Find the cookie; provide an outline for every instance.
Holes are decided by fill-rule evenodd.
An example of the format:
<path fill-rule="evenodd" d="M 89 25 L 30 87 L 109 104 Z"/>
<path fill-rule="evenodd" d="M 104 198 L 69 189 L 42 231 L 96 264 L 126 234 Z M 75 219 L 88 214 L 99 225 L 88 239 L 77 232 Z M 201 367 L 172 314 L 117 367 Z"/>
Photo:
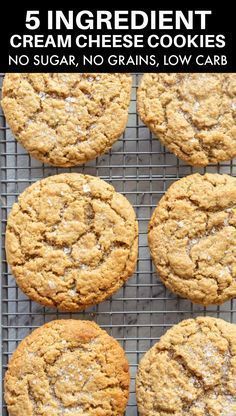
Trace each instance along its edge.
<path fill-rule="evenodd" d="M 181 179 L 170 186 L 165 195 L 160 201 L 153 214 L 149 224 L 149 244 L 153 261 L 160 276 L 166 287 L 181 296 L 189 299 L 193 302 L 205 305 L 214 304 L 220 304 L 236 296 L 236 178 L 227 175 L 213 174 L 194 174 Z"/>
<path fill-rule="evenodd" d="M 138 226 L 133 208 L 124 196 L 116 192 L 112 186 L 98 178 L 75 173 L 68 173 L 49 177 L 35 183 L 24 191 L 19 197 L 18 202 L 14 204 L 8 218 L 6 234 L 6 248 L 7 260 L 19 286 L 26 295 L 43 305 L 69 311 L 81 310 L 91 305 L 97 304 L 116 292 L 133 273 L 136 265 L 138 246 Z"/>
<path fill-rule="evenodd" d="M 65 415 L 78 416 L 82 415 L 91 416 L 120 416 L 124 414 L 129 394 L 129 386 L 130 380 L 128 363 L 123 350 L 117 341 L 109 335 L 96 324 L 92 322 L 75 320 L 59 320 L 50 322 L 35 330 L 21 342 L 11 359 L 5 377 L 5 398 L 10 416 L 61 416 Z"/>
<path fill-rule="evenodd" d="M 113 144 L 123 132 L 127 122 L 132 80 L 130 74 L 115 74 L 40 73 L 32 74 L 7 74 L 3 83 L 3 91 L 2 106 L 8 123 L 14 134 L 23 147 L 34 157 L 45 163 L 57 166 L 65 167 L 83 164 L 109 150 Z"/>
<path fill-rule="evenodd" d="M 236 370 L 236 326 L 219 319 L 207 317 L 199 317 L 199 318 L 186 320 L 172 327 L 144 356 L 140 362 L 136 381 L 137 399 L 140 416 L 232 416 L 236 414 L 236 386 L 235 382 Z"/>
<path fill-rule="evenodd" d="M 138 92 L 138 111 L 142 120 L 170 151 L 189 164 L 195 166 L 205 166 L 209 164 L 229 160 L 236 157 L 236 126 L 235 122 L 236 110 L 236 74 L 215 73 L 171 73 L 158 74 L 144 74 Z"/>

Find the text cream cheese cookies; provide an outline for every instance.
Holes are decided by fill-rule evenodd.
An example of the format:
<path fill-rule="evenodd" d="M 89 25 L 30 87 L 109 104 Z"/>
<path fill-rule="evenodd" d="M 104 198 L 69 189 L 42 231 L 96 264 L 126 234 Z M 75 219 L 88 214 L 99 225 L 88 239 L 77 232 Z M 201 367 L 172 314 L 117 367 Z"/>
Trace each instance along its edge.
<path fill-rule="evenodd" d="M 209 164 L 232 159 L 236 156 L 236 74 L 214 73 L 169 73 L 157 74 L 151 73 L 143 75 L 138 91 L 138 111 L 142 120 L 170 151 L 191 165 L 198 166 L 205 166 Z"/>
<path fill-rule="evenodd" d="M 153 261 L 161 279 L 168 288 L 179 295 L 192 301 L 203 305 L 220 304 L 236 296 L 236 178 L 227 175 L 213 174 L 194 174 L 179 180 L 172 184 L 160 201 L 153 214 L 149 224 L 149 244 Z"/>
<path fill-rule="evenodd" d="M 93 322 L 68 319 L 53 321 L 44 325 L 34 331 L 21 342 L 11 359 L 5 377 L 5 398 L 10 416 L 92 416 L 123 416 L 129 395 L 129 385 L 130 379 L 128 363 L 123 350 L 116 340 L 109 335 Z"/>
<path fill-rule="evenodd" d="M 44 305 L 70 311 L 83 309 L 91 305 L 99 303 L 116 292 L 133 273 L 135 269 L 138 249 L 138 226 L 133 208 L 124 196 L 116 192 L 113 187 L 99 178 L 75 173 L 69 173 L 49 177 L 35 183 L 24 191 L 19 197 L 18 202 L 14 204 L 8 218 L 6 233 L 6 252 L 8 262 L 19 286 L 30 298 Z"/>
<path fill-rule="evenodd" d="M 111 74 L 42 73 L 30 74 L 7 74 L 4 78 L 1 103 L 8 123 L 14 134 L 23 147 L 28 150 L 31 155 L 43 162 L 56 166 L 64 167 L 82 164 L 106 152 L 124 131 L 127 122 L 132 80 L 130 74 Z"/>
<path fill-rule="evenodd" d="M 139 365 L 136 383 L 137 401 L 140 416 L 232 416 L 236 414 L 236 387 L 235 383 L 236 365 L 236 326 L 222 320 L 208 317 L 199 317 L 199 318 L 186 320 L 174 326 L 144 355 Z"/>

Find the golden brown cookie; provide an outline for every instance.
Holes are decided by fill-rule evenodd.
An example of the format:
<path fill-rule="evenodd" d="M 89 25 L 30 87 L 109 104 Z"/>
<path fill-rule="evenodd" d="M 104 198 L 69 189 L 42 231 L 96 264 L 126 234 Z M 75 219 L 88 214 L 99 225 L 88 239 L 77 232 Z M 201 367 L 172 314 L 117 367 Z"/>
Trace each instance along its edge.
<path fill-rule="evenodd" d="M 41 161 L 52 165 L 64 167 L 82 164 L 107 151 L 123 132 L 127 122 L 132 80 L 130 75 L 126 74 L 48 73 L 34 74 L 7 74 L 3 83 L 3 94 L 2 105 L 7 121 L 15 136 L 30 154 Z"/>
<path fill-rule="evenodd" d="M 236 326 L 222 320 L 208 317 L 199 317 L 199 318 L 186 320 L 172 327 L 145 355 L 140 362 L 136 382 L 137 399 L 140 416 L 236 416 Z"/>
<path fill-rule="evenodd" d="M 205 166 L 211 163 L 216 163 L 236 157 L 236 125 L 235 121 L 236 111 L 236 74 L 212 73 L 181 73 L 165 73 L 161 74 L 144 74 L 138 92 L 138 111 L 142 120 L 170 151 L 191 165 L 196 166 Z"/>
<path fill-rule="evenodd" d="M 236 297 L 236 178 L 227 175 L 211 174 L 200 175 L 195 174 L 186 177 L 172 184 L 156 208 L 149 223 L 149 244 L 153 261 L 164 284 L 172 291 L 183 297 L 204 305 L 222 303 L 229 299 Z"/>
<path fill-rule="evenodd" d="M 8 219 L 6 234 L 6 251 L 9 264 L 19 286 L 30 298 L 44 305 L 70 311 L 83 309 L 91 305 L 97 304 L 116 292 L 133 273 L 136 265 L 138 246 L 138 226 L 133 208 L 124 196 L 116 192 L 113 187 L 99 178 L 75 173 L 69 173 L 49 177 L 35 183 L 24 191 L 19 197 L 18 202 L 14 204 Z"/>
<path fill-rule="evenodd" d="M 34 331 L 21 342 L 11 359 L 5 377 L 5 398 L 10 416 L 118 416 L 123 415 L 126 407 L 129 394 L 129 366 L 123 350 L 116 340 L 110 336 L 96 324 L 92 322 L 75 320 L 53 320 Z"/>

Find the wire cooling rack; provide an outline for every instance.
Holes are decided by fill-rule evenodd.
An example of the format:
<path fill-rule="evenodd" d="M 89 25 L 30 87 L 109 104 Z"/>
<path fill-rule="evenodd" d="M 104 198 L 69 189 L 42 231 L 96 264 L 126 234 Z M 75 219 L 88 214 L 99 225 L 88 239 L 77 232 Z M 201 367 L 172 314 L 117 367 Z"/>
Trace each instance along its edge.
<path fill-rule="evenodd" d="M 194 169 L 179 160 L 162 146 L 158 140 L 152 138 L 150 131 L 141 122 L 136 112 L 136 92 L 140 75 L 134 73 L 132 93 L 128 124 L 123 136 L 113 147 L 109 153 L 81 167 L 70 169 L 58 169 L 43 165 L 30 157 L 16 141 L 7 127 L 2 112 L 0 116 L 1 200 L 1 230 L 2 234 L 1 247 L 2 271 L 1 288 L 1 334 L 2 344 L 1 359 L 2 379 L 10 356 L 21 340 L 35 328 L 53 319 L 71 318 L 94 320 L 119 341 L 125 350 L 130 364 L 132 380 L 130 398 L 125 416 L 138 416 L 135 394 L 135 375 L 138 363 L 142 356 L 160 337 L 170 327 L 183 319 L 204 315 L 219 317 L 231 322 L 236 322 L 236 299 L 219 306 L 213 306 L 206 308 L 192 304 L 190 301 L 178 298 L 167 290 L 158 279 L 151 261 L 147 241 L 147 227 L 152 211 L 171 183 L 195 171 L 227 173 L 236 177 L 236 161 L 215 165 L 202 169 Z M 32 183 L 41 178 L 67 171 L 80 172 L 98 176 L 112 184 L 120 192 L 126 196 L 135 208 L 139 222 L 139 255 L 136 273 L 119 292 L 110 299 L 81 313 L 61 313 L 41 306 L 29 300 L 17 287 L 11 275 L 5 259 L 4 242 L 5 229 L 8 213 L 19 194 Z M 3 401 L 1 405 L 3 416 L 8 415 Z M 3 73 L 0 77 L 2 83 Z"/>

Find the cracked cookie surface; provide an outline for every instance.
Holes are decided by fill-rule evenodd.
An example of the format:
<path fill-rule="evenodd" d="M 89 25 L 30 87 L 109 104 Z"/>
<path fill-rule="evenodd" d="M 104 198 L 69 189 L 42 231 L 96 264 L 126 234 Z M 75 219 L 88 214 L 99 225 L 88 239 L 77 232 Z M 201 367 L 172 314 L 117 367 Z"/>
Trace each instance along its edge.
<path fill-rule="evenodd" d="M 128 108 L 130 101 L 132 78 L 127 74 L 86 74 L 44 73 L 36 74 L 7 74 L 4 79 L 2 105 L 8 124 L 16 137 L 22 145 L 33 156 L 43 162 L 56 166 L 64 167 L 82 164 L 106 152 L 124 131 L 128 117 Z"/>
<path fill-rule="evenodd" d="M 116 192 L 113 187 L 99 178 L 75 173 L 69 173 L 49 177 L 35 183 L 26 189 L 19 197 L 18 202 L 14 204 L 8 218 L 6 234 L 6 248 L 7 260 L 19 286 L 30 298 L 44 305 L 70 311 L 83 309 L 91 305 L 97 304 L 116 292 L 133 273 L 136 265 L 138 246 L 138 227 L 134 211 L 128 200 L 122 195 Z"/>
<path fill-rule="evenodd" d="M 171 74 L 144 74 L 138 92 L 138 111 L 142 120 L 170 151 L 189 164 L 196 166 L 205 166 L 211 163 L 216 163 L 236 157 L 236 74 L 213 74 L 208 73 L 194 74 L 190 73 L 184 74 L 175 73 Z"/>
<path fill-rule="evenodd" d="M 129 386 L 130 380 L 128 363 L 122 348 L 116 340 L 110 336 L 96 324 L 92 322 L 75 320 L 53 320 L 34 331 L 21 342 L 11 359 L 5 377 L 5 398 L 10 416 L 79 416 L 83 415 L 90 416 L 120 416 L 124 414 L 129 394 Z"/>
<path fill-rule="evenodd" d="M 236 296 L 236 178 L 227 175 L 213 174 L 194 174 L 179 180 L 172 184 L 156 208 L 149 223 L 149 244 L 153 261 L 163 283 L 171 290 L 184 298 L 188 298 L 193 302 L 205 305 L 222 303 Z"/>
<path fill-rule="evenodd" d="M 236 386 L 235 382 L 236 370 L 236 326 L 222 320 L 208 317 L 199 317 L 199 318 L 186 320 L 172 327 L 144 356 L 140 362 L 136 382 L 137 399 L 140 416 L 232 416 L 236 414 Z"/>

